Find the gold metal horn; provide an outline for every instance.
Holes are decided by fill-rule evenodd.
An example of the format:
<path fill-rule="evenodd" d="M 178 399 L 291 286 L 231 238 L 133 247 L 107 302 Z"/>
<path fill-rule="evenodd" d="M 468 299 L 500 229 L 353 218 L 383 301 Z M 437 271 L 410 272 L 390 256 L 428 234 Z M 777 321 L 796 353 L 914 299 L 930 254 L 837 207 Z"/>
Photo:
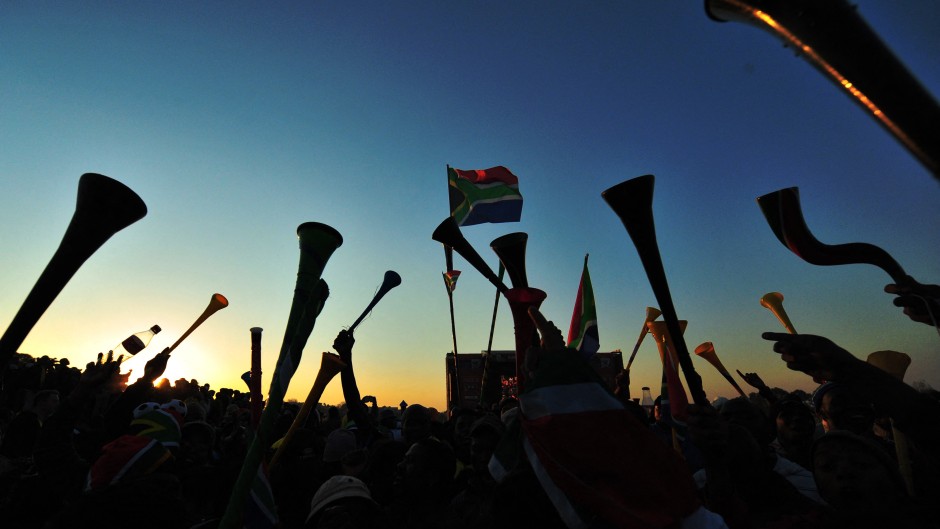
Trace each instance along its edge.
<path fill-rule="evenodd" d="M 746 394 L 723 365 L 716 352 L 712 342 L 704 342 L 695 348 L 694 353 L 707 361 L 716 368 L 721 375 L 733 386 L 742 397 L 746 397 Z"/>
<path fill-rule="evenodd" d="M 705 0 L 706 12 L 713 19 L 720 21 L 736 21 L 754 25 L 775 35 L 841 88 L 909 150 L 936 178 L 940 176 L 940 105 L 899 60 L 858 13 L 857 7 L 844 0 Z"/>
<path fill-rule="evenodd" d="M 790 334 L 798 334 L 791 322 L 782 304 L 784 297 L 780 292 L 770 292 L 761 297 L 760 301 L 760 305 L 770 310 L 787 330 Z"/>

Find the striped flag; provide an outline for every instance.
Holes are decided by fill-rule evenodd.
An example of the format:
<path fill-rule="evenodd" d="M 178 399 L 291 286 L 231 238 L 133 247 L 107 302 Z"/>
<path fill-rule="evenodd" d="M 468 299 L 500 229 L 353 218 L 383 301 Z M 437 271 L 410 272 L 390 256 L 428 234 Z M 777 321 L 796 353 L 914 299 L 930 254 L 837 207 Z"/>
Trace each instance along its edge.
<path fill-rule="evenodd" d="M 495 479 L 500 480 L 514 467 L 515 461 L 524 457 L 531 465 L 538 480 L 568 528 L 584 528 L 596 525 L 626 529 L 678 527 L 683 519 L 696 513 L 700 506 L 695 486 L 683 460 L 627 411 L 605 387 L 584 359 L 570 350 L 541 352 L 537 370 L 520 399 L 520 418 L 516 438 L 512 439 L 509 429 L 488 466 Z"/>
<path fill-rule="evenodd" d="M 599 338 L 595 303 L 593 291 L 588 268 L 588 254 L 584 260 L 584 265 L 569 329 L 567 340 L 567 346 L 580 352 L 585 358 L 589 358 L 599 350 Z"/>
<path fill-rule="evenodd" d="M 457 280 L 461 272 L 458 270 L 450 270 L 445 273 L 444 277 L 445 283 L 449 291 L 453 292 L 456 287 Z"/>
<path fill-rule="evenodd" d="M 518 178 L 504 166 L 498 166 L 483 170 L 465 170 L 455 169 L 447 166 L 451 215 L 459 227 L 483 223 L 519 222 L 523 200 L 518 188 Z"/>
<path fill-rule="evenodd" d="M 244 517 L 244 529 L 272 529 L 278 526 L 279 520 L 274 496 L 268 478 L 267 465 L 263 462 L 258 468 L 258 472 L 251 486 L 245 506 Z"/>

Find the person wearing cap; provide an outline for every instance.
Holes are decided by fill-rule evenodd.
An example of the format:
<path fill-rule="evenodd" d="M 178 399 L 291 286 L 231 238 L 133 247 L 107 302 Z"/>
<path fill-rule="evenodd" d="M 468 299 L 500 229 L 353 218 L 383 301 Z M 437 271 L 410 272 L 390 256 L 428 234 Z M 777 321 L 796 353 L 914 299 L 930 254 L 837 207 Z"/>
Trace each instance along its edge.
<path fill-rule="evenodd" d="M 349 529 L 356 529 L 379 528 L 386 525 L 385 517 L 378 505 L 373 501 L 368 487 L 358 478 L 340 475 L 331 478 L 321 485 L 312 498 L 310 511 L 303 528 L 310 529 L 340 528 Z"/>

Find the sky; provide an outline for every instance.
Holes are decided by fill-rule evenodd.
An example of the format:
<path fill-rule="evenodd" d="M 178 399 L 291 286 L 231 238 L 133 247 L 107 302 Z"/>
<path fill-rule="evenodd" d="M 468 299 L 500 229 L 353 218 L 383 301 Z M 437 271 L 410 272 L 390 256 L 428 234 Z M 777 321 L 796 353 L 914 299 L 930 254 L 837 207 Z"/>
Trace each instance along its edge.
<path fill-rule="evenodd" d="M 758 298 L 777 290 L 798 332 L 824 335 L 862 358 L 874 350 L 899 349 L 914 359 L 905 380 L 940 386 L 940 338 L 934 328 L 909 321 L 883 291 L 889 276 L 870 265 L 820 267 L 803 262 L 777 242 L 755 202 L 756 197 L 786 187 L 799 187 L 806 223 L 822 243 L 867 242 L 884 248 L 919 282 L 940 284 L 940 186 L 934 177 L 842 91 L 770 34 L 749 25 L 711 21 L 700 2 L 661 0 L 653 2 L 435 1 L 385 2 L 3 2 L 0 14 L 0 331 L 6 328 L 56 249 L 74 211 L 78 178 L 87 171 L 108 175 L 135 190 L 148 205 L 148 216 L 111 237 L 76 273 L 18 349 L 25 354 L 65 358 L 80 366 L 132 334 L 158 323 L 164 331 L 125 367 L 141 374 L 146 359 L 174 342 L 202 312 L 216 291 L 231 303 L 202 324 L 174 353 L 165 374 L 243 390 L 239 375 L 250 368 L 250 327 L 263 327 L 263 387 L 267 389 L 284 333 L 298 268 L 297 225 L 311 221 L 329 224 L 344 236 L 322 274 L 331 291 L 286 397 L 303 401 L 335 336 L 361 314 L 389 269 L 403 277 L 356 330 L 355 368 L 362 395 L 375 395 L 380 406 L 409 402 L 445 408 L 445 355 L 452 347 L 442 248 L 430 234 L 448 214 L 446 165 L 469 170 L 505 165 L 518 176 L 524 203 L 521 222 L 467 226 L 462 233 L 495 270 L 490 241 L 509 232 L 527 232 L 526 267 L 530 285 L 549 293 L 541 311 L 566 333 L 586 252 L 595 291 L 601 350 L 632 349 L 648 307 L 657 305 L 634 246 L 616 215 L 599 196 L 606 188 L 639 175 L 656 175 L 653 211 L 659 248 L 688 347 L 710 340 L 728 369 L 759 373 L 770 386 L 813 390 L 809 377 L 788 370 L 760 333 L 784 330 Z M 940 2 L 857 0 L 858 11 L 931 93 L 940 95 Z M 463 272 L 454 295 L 458 351 L 485 351 L 495 291 L 484 278 L 457 255 L 455 266 Z M 661 368 L 654 343 L 647 339 L 632 368 L 633 387 L 656 386 Z M 711 366 L 694 358 L 709 397 L 732 396 L 733 390 Z M 513 349 L 513 330 L 506 301 L 499 308 L 492 348 Z M 343 401 L 338 377 L 328 387 L 321 402 Z"/>

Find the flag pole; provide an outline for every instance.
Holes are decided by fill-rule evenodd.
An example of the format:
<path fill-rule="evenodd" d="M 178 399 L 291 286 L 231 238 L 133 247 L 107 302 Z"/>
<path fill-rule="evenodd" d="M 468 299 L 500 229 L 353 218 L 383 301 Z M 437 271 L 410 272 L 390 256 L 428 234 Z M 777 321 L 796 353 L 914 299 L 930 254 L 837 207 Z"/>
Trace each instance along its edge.
<path fill-rule="evenodd" d="M 442 276 L 448 296 L 450 312 L 450 318 L 452 334 L 453 347 L 453 351 L 456 356 L 457 353 L 457 345 L 455 325 L 455 321 L 453 303 L 453 297 L 452 292 L 448 283 L 446 273 L 442 273 Z"/>
<path fill-rule="evenodd" d="M 457 402 L 459 402 L 460 396 L 459 379 L 457 355 L 458 354 L 452 291 L 451 283 L 448 280 L 447 274 L 453 270 L 453 251 L 452 247 L 444 244 L 446 272 L 442 272 L 442 276 L 448 297 L 453 348 L 454 360 L 454 375 L 455 391 L 453 392 L 457 397 L 448 406 L 450 407 Z"/>
<path fill-rule="evenodd" d="M 484 408 L 490 403 L 486 397 L 488 397 L 491 373 L 491 364 L 492 344 L 498 307 L 501 293 L 497 288 L 494 304 L 493 314 L 492 318 L 484 367 L 481 383 L 480 403 Z M 498 272 L 498 278 L 501 283 L 505 270 L 504 266 L 500 260 Z"/>

